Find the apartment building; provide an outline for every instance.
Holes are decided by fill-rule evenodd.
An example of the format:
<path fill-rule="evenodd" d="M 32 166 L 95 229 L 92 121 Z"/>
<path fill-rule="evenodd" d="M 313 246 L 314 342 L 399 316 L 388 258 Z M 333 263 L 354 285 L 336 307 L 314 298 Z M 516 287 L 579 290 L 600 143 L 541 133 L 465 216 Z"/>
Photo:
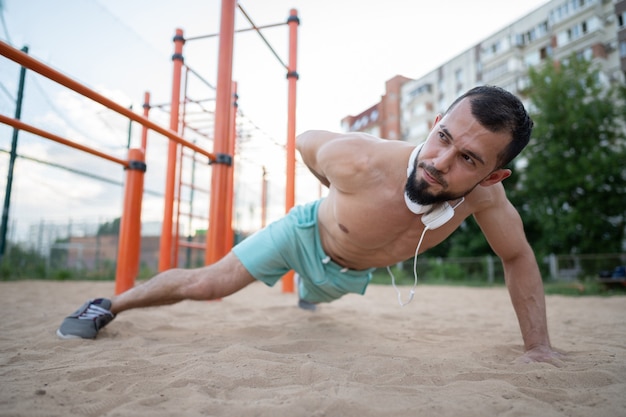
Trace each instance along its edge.
<path fill-rule="evenodd" d="M 384 132 L 382 127 L 389 124 L 380 111 L 375 122 L 370 119 L 367 125 L 356 123 L 367 111 L 355 117 L 343 118 L 342 125 L 344 130 L 376 132 L 379 128 L 379 136 L 388 139 L 399 139 L 416 143 L 423 140 L 431 128 L 436 115 L 443 112 L 460 94 L 476 85 L 496 85 L 518 94 L 528 85 L 528 69 L 541 64 L 547 60 L 560 61 L 574 54 L 590 59 L 599 64 L 603 81 L 607 83 L 624 82 L 626 71 L 626 0 L 552 0 L 502 29 L 423 76 L 413 79 L 397 76 L 401 78 L 398 107 L 399 118 L 397 127 L 400 133 L 396 138 Z M 368 110 L 382 106 L 382 101 Z"/>
<path fill-rule="evenodd" d="M 381 97 L 381 101 L 355 116 L 348 116 L 342 119 L 341 123 L 343 131 L 358 131 L 368 133 L 381 138 L 396 140 L 402 139 L 401 118 L 401 89 L 404 84 L 412 79 L 399 75 L 397 75 L 386 81 L 385 86 L 386 93 Z"/>

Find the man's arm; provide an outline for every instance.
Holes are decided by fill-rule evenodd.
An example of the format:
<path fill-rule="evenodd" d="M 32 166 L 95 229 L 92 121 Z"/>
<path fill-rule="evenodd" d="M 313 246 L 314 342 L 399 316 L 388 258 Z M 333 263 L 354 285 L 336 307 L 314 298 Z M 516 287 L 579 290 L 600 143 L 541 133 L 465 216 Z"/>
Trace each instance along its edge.
<path fill-rule="evenodd" d="M 344 192 L 351 192 L 359 187 L 363 175 L 369 173 L 372 167 L 372 156 L 379 154 L 375 148 L 385 141 L 366 134 L 357 132 L 343 133 L 335 133 L 326 131 L 312 130 L 298 135 L 296 139 L 296 148 L 299 152 L 305 164 L 314 175 L 318 178 L 320 182 L 328 187 L 332 183 L 335 188 Z"/>
<path fill-rule="evenodd" d="M 548 335 L 545 299 L 541 275 L 533 252 L 525 236 L 521 219 L 518 213 L 506 197 L 501 184 L 493 185 L 494 200 L 488 208 L 475 213 L 475 217 L 490 245 L 496 254 L 501 258 L 504 267 L 505 279 L 512 303 L 517 316 L 524 343 L 525 353 L 519 361 L 526 362 L 548 362 L 556 364 L 560 355 L 552 349 Z"/>
<path fill-rule="evenodd" d="M 337 138 L 337 134 L 328 131 L 310 130 L 301 134 L 296 137 L 296 147 L 302 158 L 304 163 L 318 180 L 327 187 L 331 184 L 324 174 L 318 161 L 318 154 L 321 147 L 328 142 Z"/>

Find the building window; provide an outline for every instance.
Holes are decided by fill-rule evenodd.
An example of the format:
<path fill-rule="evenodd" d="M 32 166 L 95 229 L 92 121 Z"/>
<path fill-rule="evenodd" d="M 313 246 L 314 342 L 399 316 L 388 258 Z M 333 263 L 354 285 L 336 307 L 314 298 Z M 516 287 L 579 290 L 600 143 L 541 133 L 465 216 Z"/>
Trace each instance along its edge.
<path fill-rule="evenodd" d="M 419 103 L 418 105 L 414 107 L 414 109 L 413 114 L 416 116 L 420 116 L 425 114 L 426 112 L 426 105 L 425 107 L 424 103 Z"/>
<path fill-rule="evenodd" d="M 458 68 L 455 72 L 456 90 L 456 94 L 460 93 L 463 89 L 463 70 Z"/>
<path fill-rule="evenodd" d="M 599 0 L 570 0 L 563 3 L 554 9 L 551 10 L 549 14 L 549 19 L 552 24 L 558 23 L 560 21 L 565 19 L 571 15 L 578 12 L 578 10 L 588 7 L 596 3 Z"/>
<path fill-rule="evenodd" d="M 538 34 L 539 37 L 547 35 L 549 32 L 548 25 L 548 21 L 543 21 L 537 26 L 537 30 Z"/>
<path fill-rule="evenodd" d="M 447 101 L 442 97 L 441 97 L 438 102 L 438 107 L 440 112 L 444 113 L 447 108 Z"/>
<path fill-rule="evenodd" d="M 621 41 L 619 45 L 620 57 L 622 58 L 626 58 L 626 41 Z"/>
<path fill-rule="evenodd" d="M 425 84 L 423 84 L 418 86 L 409 92 L 409 96 L 413 97 L 426 93 L 431 93 L 432 91 L 432 85 L 429 83 Z"/>
<path fill-rule="evenodd" d="M 539 51 L 535 51 L 528 53 L 525 57 L 525 63 L 526 67 L 532 67 L 539 64 L 541 60 L 541 52 Z"/>
<path fill-rule="evenodd" d="M 504 62 L 494 67 L 489 68 L 484 71 L 484 76 L 483 78 L 486 83 L 488 83 L 495 79 L 504 75 L 509 71 L 508 62 Z"/>
<path fill-rule="evenodd" d="M 585 61 L 589 61 L 591 60 L 593 56 L 593 52 L 591 48 L 585 48 L 585 49 L 576 53 L 576 56 L 580 59 L 587 60 Z"/>
<path fill-rule="evenodd" d="M 521 76 L 517 81 L 517 86 L 516 84 L 517 90 L 518 91 L 522 91 L 529 87 L 530 83 L 530 80 L 528 76 Z"/>
<path fill-rule="evenodd" d="M 498 40 L 482 48 L 482 52 L 485 58 L 489 58 L 495 56 L 504 51 L 508 49 L 508 43 L 503 40 Z"/>
<path fill-rule="evenodd" d="M 419 140 L 423 139 L 423 137 L 427 135 L 429 131 L 429 127 L 427 123 L 425 122 L 424 122 L 410 128 L 409 134 L 410 138 Z"/>
<path fill-rule="evenodd" d="M 566 30 L 561 32 L 557 34 L 557 42 L 559 46 L 565 45 L 583 36 L 600 28 L 600 22 L 597 17 L 593 17 L 587 21 L 583 21 L 572 26 Z"/>

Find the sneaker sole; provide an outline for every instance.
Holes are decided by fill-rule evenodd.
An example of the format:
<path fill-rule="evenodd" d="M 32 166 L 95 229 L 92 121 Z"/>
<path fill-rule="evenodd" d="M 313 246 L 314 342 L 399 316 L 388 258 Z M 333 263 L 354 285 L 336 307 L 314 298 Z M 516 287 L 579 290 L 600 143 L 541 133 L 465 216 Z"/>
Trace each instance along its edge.
<path fill-rule="evenodd" d="M 57 329 L 56 334 L 59 338 L 67 340 L 72 339 L 85 339 L 81 337 L 76 335 L 66 335 L 62 333 L 61 333 L 60 329 Z"/>

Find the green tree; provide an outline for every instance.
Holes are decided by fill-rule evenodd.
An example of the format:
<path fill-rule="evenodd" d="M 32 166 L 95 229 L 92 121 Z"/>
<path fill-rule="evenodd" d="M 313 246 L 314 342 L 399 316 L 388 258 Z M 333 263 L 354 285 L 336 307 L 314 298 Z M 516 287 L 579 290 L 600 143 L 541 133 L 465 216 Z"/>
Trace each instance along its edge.
<path fill-rule="evenodd" d="M 551 253 L 605 253 L 621 251 L 625 227 L 626 155 L 624 85 L 610 86 L 598 68 L 587 61 L 574 56 L 558 65 L 549 63 L 529 71 L 530 85 L 528 92 L 535 127 L 531 141 L 521 156 L 527 163 L 515 188 L 509 190 L 509 195 L 524 219 L 528 236 L 537 254 L 541 256 Z"/>
<path fill-rule="evenodd" d="M 120 224 L 121 218 L 117 218 L 110 222 L 106 222 L 100 225 L 98 229 L 97 234 L 98 236 L 109 235 L 119 235 Z"/>

